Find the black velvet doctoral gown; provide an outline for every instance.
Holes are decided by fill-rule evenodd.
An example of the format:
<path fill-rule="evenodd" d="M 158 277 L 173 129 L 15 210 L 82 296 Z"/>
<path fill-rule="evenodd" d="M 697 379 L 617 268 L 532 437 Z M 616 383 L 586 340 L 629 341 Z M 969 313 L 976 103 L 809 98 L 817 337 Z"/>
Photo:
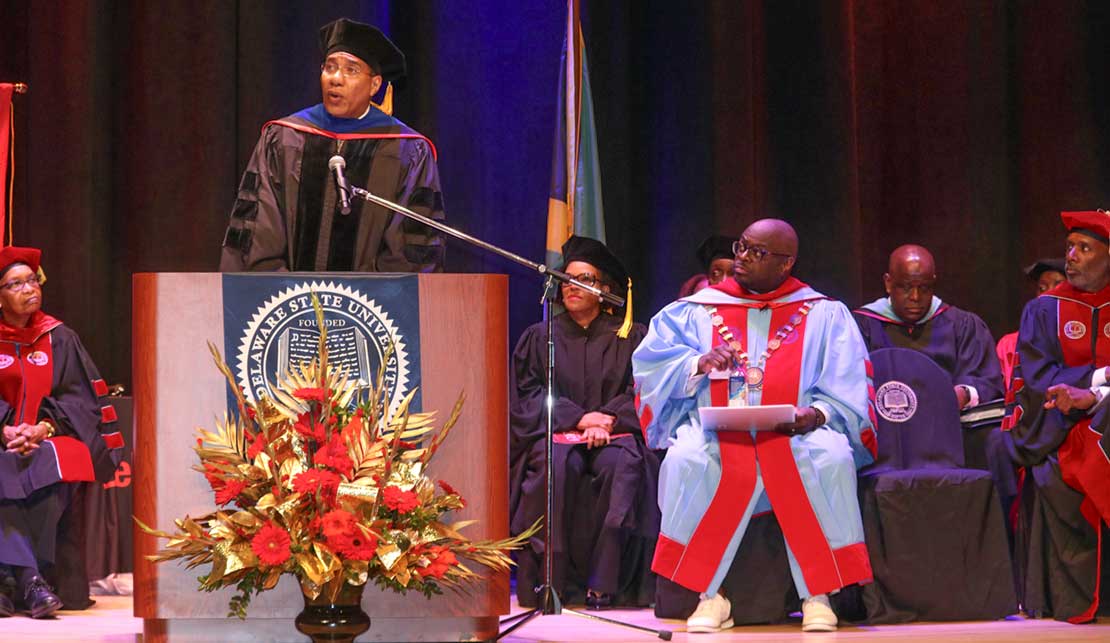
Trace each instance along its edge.
<path fill-rule="evenodd" d="M 285 271 L 438 272 L 444 269 L 445 242 L 439 232 L 378 205 L 352 198 L 349 215 L 338 212 L 336 183 L 328 164 L 335 155 L 345 158 L 347 182 L 434 220 L 446 219 L 434 150 L 427 139 L 398 120 L 373 108 L 363 119 L 342 119 L 330 116 L 320 104 L 266 125 L 242 178 L 223 244 L 220 271 Z"/>
<path fill-rule="evenodd" d="M 616 337 L 621 319 L 603 313 L 584 330 L 566 314 L 555 317 L 555 377 L 554 432 L 572 432 L 584 414 L 596 410 L 616 417 L 610 445 L 589 450 L 586 445 L 554 444 L 555 514 L 553 519 L 554 585 L 566 602 L 580 602 L 587 588 L 616 595 L 617 603 L 646 605 L 651 599 L 650 559 L 658 529 L 657 481 L 658 457 L 645 446 L 634 404 L 630 357 L 647 330 L 637 323 L 626 340 Z M 514 352 L 511 398 L 510 475 L 511 531 L 518 534 L 543 515 L 545 504 L 544 444 L 546 427 L 545 394 L 547 343 L 545 324 L 538 323 L 525 330 Z M 527 606 L 535 601 L 530 588 L 542 581 L 543 531 L 522 551 L 518 576 L 518 599 Z"/>

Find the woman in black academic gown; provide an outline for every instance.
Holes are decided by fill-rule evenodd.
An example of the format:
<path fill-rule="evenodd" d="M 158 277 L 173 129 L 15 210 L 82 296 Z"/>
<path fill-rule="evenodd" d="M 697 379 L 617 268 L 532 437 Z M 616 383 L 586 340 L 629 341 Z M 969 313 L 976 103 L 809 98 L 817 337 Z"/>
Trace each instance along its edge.
<path fill-rule="evenodd" d="M 658 457 L 645 446 L 635 407 L 630 358 L 647 329 L 607 310 L 597 296 L 566 284 L 559 290 L 564 311 L 553 319 L 555 342 L 555 385 L 553 462 L 555 507 L 552 522 L 554 560 L 553 583 L 564 603 L 586 603 L 592 607 L 650 604 L 655 589 L 649 567 L 660 520 L 656 500 Z M 545 505 L 545 381 L 548 355 L 546 325 L 541 322 L 527 328 L 514 350 L 511 410 L 511 531 L 518 534 L 543 515 Z M 628 279 L 619 261 L 599 240 L 572 236 L 563 247 L 564 271 L 580 281 L 625 296 Z M 537 604 L 532 588 L 543 582 L 543 530 L 520 553 L 517 590 L 518 600 L 524 607 Z"/>

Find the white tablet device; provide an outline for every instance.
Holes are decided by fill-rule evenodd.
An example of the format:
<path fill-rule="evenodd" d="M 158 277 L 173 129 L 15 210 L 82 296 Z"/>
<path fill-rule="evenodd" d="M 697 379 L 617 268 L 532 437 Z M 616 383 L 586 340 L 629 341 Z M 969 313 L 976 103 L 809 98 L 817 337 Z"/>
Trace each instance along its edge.
<path fill-rule="evenodd" d="M 707 430 L 724 431 L 770 431 L 780 424 L 794 422 L 796 418 L 796 409 L 794 405 L 780 405 L 749 406 L 741 407 L 699 407 L 699 414 L 702 427 Z"/>

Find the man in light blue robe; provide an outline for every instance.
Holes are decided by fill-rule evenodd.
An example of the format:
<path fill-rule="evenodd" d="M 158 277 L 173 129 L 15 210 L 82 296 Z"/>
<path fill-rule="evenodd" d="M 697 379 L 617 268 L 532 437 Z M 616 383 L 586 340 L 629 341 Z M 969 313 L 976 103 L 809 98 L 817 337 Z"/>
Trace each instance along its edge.
<path fill-rule="evenodd" d="M 767 219 L 752 223 L 736 244 L 735 277 L 668 306 L 653 318 L 647 335 L 632 357 L 641 425 L 650 448 L 669 448 L 660 473 L 661 531 L 652 568 L 656 573 L 701 594 L 701 603 L 687 622 L 688 632 L 711 632 L 732 627 L 730 602 L 718 592 L 753 514 L 774 510 L 785 537 L 791 573 L 803 605 L 803 631 L 833 631 L 838 623 L 826 595 L 850 584 L 870 582 L 871 574 L 856 491 L 856 470 L 874 458 L 875 437 L 870 413 L 867 351 L 846 306 L 827 298 L 790 275 L 797 255 L 797 236 L 786 221 Z M 775 431 L 732 432 L 703 430 L 698 418 L 698 407 L 787 404 L 796 405 L 796 422 L 779 425 Z"/>

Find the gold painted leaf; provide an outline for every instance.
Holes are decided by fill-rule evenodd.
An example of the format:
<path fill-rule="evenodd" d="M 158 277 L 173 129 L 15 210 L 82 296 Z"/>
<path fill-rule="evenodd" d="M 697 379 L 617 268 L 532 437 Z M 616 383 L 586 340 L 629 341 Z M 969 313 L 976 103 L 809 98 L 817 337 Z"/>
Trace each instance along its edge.
<path fill-rule="evenodd" d="M 403 554 L 397 544 L 381 541 L 377 549 L 377 557 L 382 561 L 383 565 L 386 569 L 392 569 Z"/>
<path fill-rule="evenodd" d="M 253 514 L 247 511 L 243 511 L 241 510 L 232 515 L 229 520 L 233 523 L 244 527 L 249 530 L 258 529 L 261 525 L 261 521 Z"/>

